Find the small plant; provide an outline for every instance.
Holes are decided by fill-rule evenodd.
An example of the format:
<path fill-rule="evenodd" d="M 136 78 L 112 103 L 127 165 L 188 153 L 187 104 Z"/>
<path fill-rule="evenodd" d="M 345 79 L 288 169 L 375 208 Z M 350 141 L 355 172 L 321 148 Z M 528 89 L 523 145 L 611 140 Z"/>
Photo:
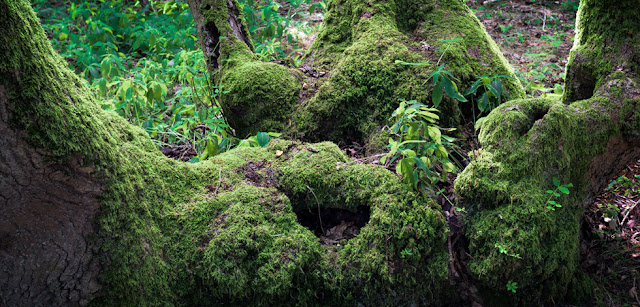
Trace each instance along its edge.
<path fill-rule="evenodd" d="M 487 76 L 481 76 L 468 88 L 464 92 L 464 96 L 468 97 L 477 104 L 477 107 L 480 112 L 478 116 L 485 112 L 489 112 L 500 104 L 505 99 L 509 101 L 510 97 L 507 92 L 503 87 L 500 78 L 513 79 L 509 76 L 497 74 L 491 77 Z M 475 117 L 475 108 L 473 108 L 474 112 L 474 119 Z"/>
<path fill-rule="evenodd" d="M 513 26 L 513 24 L 510 24 L 506 26 L 504 25 L 500 25 L 500 30 L 501 28 L 502 33 L 507 33 Z"/>
<path fill-rule="evenodd" d="M 404 177 L 403 182 L 417 189 L 421 178 L 426 178 L 428 182 L 432 184 L 444 178 L 447 173 L 455 171 L 455 165 L 450 161 L 448 152 L 445 146 L 450 145 L 455 139 L 442 134 L 441 128 L 436 125 L 440 117 L 435 113 L 439 110 L 427 106 L 414 100 L 408 101 L 401 99 L 399 107 L 392 114 L 396 121 L 391 130 L 398 137 L 397 141 L 390 137 L 388 146 L 390 150 L 388 154 L 381 158 L 381 163 L 387 165 L 391 164 L 397 161 L 396 172 Z M 452 128 L 445 131 L 452 131 Z"/>
<path fill-rule="evenodd" d="M 630 178 L 623 176 L 618 177 L 617 179 L 609 183 L 607 190 L 611 190 L 615 192 L 622 190 L 624 190 L 624 197 L 628 196 L 631 194 L 640 194 L 640 175 L 634 175 L 634 177 Z"/>
<path fill-rule="evenodd" d="M 507 291 L 513 291 L 511 292 L 516 293 L 517 287 L 518 289 L 517 283 L 510 280 L 506 285 Z"/>
<path fill-rule="evenodd" d="M 568 195 L 570 193 L 568 188 L 572 187 L 574 186 L 570 183 L 566 184 L 561 184 L 559 180 L 555 177 L 554 176 L 553 181 L 553 182 L 557 189 L 553 190 L 547 190 L 546 193 L 550 194 L 549 198 L 546 202 L 546 208 L 549 210 L 556 210 L 556 208 L 558 208 L 562 207 L 562 205 L 551 199 L 555 198 L 559 198 L 561 195 L 560 193 L 566 194 Z"/>
<path fill-rule="evenodd" d="M 411 250 L 409 249 L 405 249 L 401 251 L 401 256 L 403 259 L 407 256 L 409 256 L 413 255 Z"/>
<path fill-rule="evenodd" d="M 522 259 L 522 257 L 518 254 L 511 253 L 504 247 L 500 244 L 499 243 L 495 243 L 494 246 L 497 250 L 498 248 L 499 253 L 519 259 Z"/>

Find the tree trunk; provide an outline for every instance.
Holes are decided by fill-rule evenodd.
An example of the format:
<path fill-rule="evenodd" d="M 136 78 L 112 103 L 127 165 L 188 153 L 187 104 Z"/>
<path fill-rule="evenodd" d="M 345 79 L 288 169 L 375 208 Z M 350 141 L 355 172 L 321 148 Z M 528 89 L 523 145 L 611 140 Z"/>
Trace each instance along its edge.
<path fill-rule="evenodd" d="M 250 41 L 245 22 L 236 0 L 188 0 L 196 26 L 200 43 L 206 58 L 209 72 L 217 84 L 222 85 L 222 90 L 229 93 L 219 98 L 224 111 L 225 116 L 239 137 L 246 137 L 260 131 L 283 131 L 287 126 L 301 87 L 300 74 L 277 64 L 258 61 L 253 53 L 253 47 Z"/>
<path fill-rule="evenodd" d="M 164 158 L 145 133 L 111 112 L 101 111 L 86 85 L 51 48 L 28 1 L 0 0 L 0 160 L 0 287 L 0 305 L 131 305 L 308 304 L 427 305 L 460 304 L 448 270 L 455 255 L 448 255 L 446 223 L 438 205 L 404 186 L 393 173 L 379 167 L 353 163 L 332 143 L 305 144 L 275 139 L 267 148 L 241 148 L 196 164 L 186 164 Z M 465 235 L 471 257 L 459 257 L 487 305 L 522 303 L 530 304 L 589 296 L 591 285 L 579 268 L 578 239 L 582 204 L 607 182 L 603 177 L 638 155 L 640 98 L 637 54 L 640 26 L 632 21 L 637 14 L 637 1 L 616 1 L 614 5 L 594 0 L 581 1 L 576 44 L 571 56 L 566 104 L 544 99 L 514 100 L 492 112 L 482 128 L 480 138 L 483 148 L 473 153 L 474 161 L 457 177 L 456 188 L 466 199 Z M 356 127 L 337 116 L 326 124 L 337 129 L 311 125 L 313 116 L 333 114 L 341 107 L 313 108 L 313 101 L 365 99 L 367 107 L 402 87 L 394 75 L 405 76 L 414 68 L 393 65 L 394 60 L 424 60 L 409 48 L 407 29 L 420 32 L 430 20 L 444 23 L 424 37 L 438 37 L 453 22 L 448 17 L 472 18 L 469 28 L 486 35 L 458 0 L 419 5 L 331 1 L 331 14 L 307 64 L 330 71 L 304 106 L 273 101 L 268 86 L 242 74 L 248 71 L 279 75 L 297 101 L 298 75 L 276 64 L 255 62 L 238 21 L 235 1 L 199 3 L 206 30 L 226 36 L 205 55 L 225 65 L 219 79 L 236 90 L 246 85 L 231 80 L 247 80 L 246 90 L 262 86 L 246 103 L 282 103 L 297 110 L 292 121 L 310 137 L 316 131 L 327 131 L 327 137 L 340 135 L 338 128 Z M 345 227 L 346 222 L 361 225 L 358 235 L 337 245 L 327 244 L 334 232 Z M 565 198 L 549 198 L 548 189 L 554 189 L 553 177 L 575 186 Z M 476 53 L 453 45 L 443 58 L 450 63 Z M 269 125 L 256 113 L 255 120 L 241 113 L 236 117 L 252 125 Z M 580 85 L 591 78 L 595 80 L 592 97 L 580 101 L 591 86 Z M 505 291 L 508 280 L 518 284 L 517 298 Z M 301 224 L 318 219 L 318 235 Z M 563 205 L 555 210 L 546 209 L 547 198 Z M 391 79 L 395 90 L 373 86 Z M 364 60 L 366 50 L 384 60 Z M 471 37 L 461 23 L 457 25 L 466 38 Z M 606 73 L 599 62 L 611 66 L 612 73 Z M 332 54 L 340 59 L 336 64 L 326 60 Z M 241 100 L 241 90 L 227 98 Z M 357 136 L 370 128 L 357 126 Z M 343 90 L 361 89 L 343 97 Z M 356 107 L 342 105 L 342 113 Z M 384 79 L 367 80 L 368 74 Z"/>
<path fill-rule="evenodd" d="M 157 150 L 144 130 L 130 125 L 114 113 L 100 110 L 84 81 L 78 78 L 52 49 L 28 1 L 0 0 L 0 111 L 0 159 L 0 199 L 2 214 L 0 221 L 0 305 L 137 305 L 314 304 L 320 300 L 328 305 L 363 303 L 392 304 L 426 303 L 437 305 L 454 299 L 448 284 L 445 220 L 437 204 L 413 193 L 392 173 L 383 168 L 351 163 L 336 145 L 330 143 L 304 144 L 274 139 L 268 147 L 238 149 L 197 164 L 188 164 L 167 159 Z M 355 237 L 338 245 L 322 245 L 319 238 L 330 243 L 339 226 L 343 232 L 347 222 Z M 318 235 L 300 223 L 319 220 Z M 238 48 L 231 65 L 240 65 Z"/>
<path fill-rule="evenodd" d="M 471 257 L 468 261 L 469 273 L 485 286 L 486 294 L 505 287 L 506 281 L 518 282 L 518 298 L 531 296 L 540 302 L 557 301 L 562 297 L 578 298 L 588 296 L 594 288 L 581 270 L 579 252 L 580 220 L 585 204 L 589 203 L 623 167 L 640 158 L 640 61 L 640 25 L 637 21 L 640 6 L 638 1 L 605 2 L 594 0 L 584 0 L 580 3 L 575 41 L 567 68 L 564 102 L 542 99 L 514 100 L 493 111 L 482 126 L 480 136 L 481 149 L 473 153 L 471 164 L 456 179 L 456 189 L 466 200 L 468 211 L 465 234 L 468 238 Z M 544 191 L 556 189 L 553 178 L 558 178 L 560 183 L 573 183 L 570 194 L 557 198 Z M 562 204 L 561 209 L 549 204 L 548 200 Z"/>
<path fill-rule="evenodd" d="M 468 86 L 479 76 L 508 75 L 513 78 L 502 81 L 513 98 L 524 97 L 524 90 L 496 45 L 462 0 L 331 1 L 322 28 L 303 66 L 288 70 L 281 66 L 256 62 L 250 50 L 246 32 L 242 22 L 238 21 L 239 11 L 235 0 L 191 0 L 190 5 L 201 40 L 202 47 L 208 59 L 210 74 L 216 75 L 229 94 L 221 96 L 221 100 L 225 113 L 241 136 L 261 131 L 286 131 L 289 135 L 309 140 L 356 141 L 360 142 L 380 138 L 370 136 L 386 124 L 399 99 L 415 99 L 427 103 L 430 99 L 428 86 L 422 86 L 429 74 L 441 64 L 459 80 L 458 86 Z M 457 126 L 461 121 L 461 111 L 471 116 L 471 102 L 460 105 L 449 99 L 443 109 L 444 125 Z M 420 66 L 400 65 L 398 61 L 424 63 Z M 206 38 L 220 36 L 228 37 L 219 42 Z M 236 56 L 240 64 L 234 64 Z M 301 90 L 302 83 L 307 85 Z"/>

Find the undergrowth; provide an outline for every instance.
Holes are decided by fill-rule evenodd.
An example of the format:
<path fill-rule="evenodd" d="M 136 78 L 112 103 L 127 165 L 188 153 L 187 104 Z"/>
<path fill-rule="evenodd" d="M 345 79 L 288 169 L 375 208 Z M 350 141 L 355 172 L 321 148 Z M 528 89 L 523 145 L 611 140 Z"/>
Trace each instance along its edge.
<path fill-rule="evenodd" d="M 225 92 L 223 84 L 212 84 L 198 40 L 193 20 L 187 2 L 178 0 L 161 1 L 151 0 L 146 3 L 117 0 L 73 1 L 66 4 L 53 3 L 47 0 L 33 0 L 32 4 L 55 50 L 68 61 L 69 67 L 86 80 L 99 99 L 103 109 L 113 111 L 126 118 L 130 123 L 143 127 L 158 147 L 187 146 L 197 153 L 196 161 L 225 151 L 235 146 L 259 146 L 257 141 L 237 139 L 227 123 L 217 99 L 220 94 Z M 285 57 L 284 44 L 295 45 L 295 37 L 289 33 L 294 23 L 295 14 L 303 14 L 302 4 L 310 4 L 310 0 L 290 1 L 286 16 L 279 14 L 280 6 L 276 1 L 240 0 L 250 28 L 250 32 L 258 55 L 264 60 L 271 60 Z M 309 12 L 322 11 L 326 8 L 325 1 L 309 6 Z"/>

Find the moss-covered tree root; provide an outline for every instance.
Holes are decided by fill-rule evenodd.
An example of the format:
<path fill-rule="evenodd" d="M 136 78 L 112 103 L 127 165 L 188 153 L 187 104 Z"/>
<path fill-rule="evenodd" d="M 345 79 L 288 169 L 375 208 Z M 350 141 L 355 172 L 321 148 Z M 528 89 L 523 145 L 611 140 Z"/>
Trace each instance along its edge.
<path fill-rule="evenodd" d="M 466 200 L 468 212 L 465 222 L 471 257 L 467 266 L 471 275 L 485 286 L 485 298 L 504 303 L 525 302 L 530 304 L 557 301 L 562 298 L 577 299 L 589 297 L 593 288 L 589 280 L 581 270 L 579 253 L 580 219 L 585 204 L 596 195 L 621 168 L 640 156 L 640 73 L 637 59 L 640 42 L 640 26 L 637 22 L 638 1 L 617 1 L 616 4 L 588 0 L 582 1 L 578 14 L 577 35 L 569 64 L 564 102 L 541 99 L 511 101 L 492 112 L 483 126 L 479 138 L 482 148 L 472 153 L 473 158 L 470 165 L 460 174 L 455 183 L 456 189 Z M 554 199 L 545 191 L 556 189 L 552 181 L 555 176 L 562 183 L 573 183 L 570 194 Z M 508 281 L 518 283 L 517 295 L 509 292 L 505 286 Z M 555 210 L 547 209 L 549 199 L 563 205 Z"/>

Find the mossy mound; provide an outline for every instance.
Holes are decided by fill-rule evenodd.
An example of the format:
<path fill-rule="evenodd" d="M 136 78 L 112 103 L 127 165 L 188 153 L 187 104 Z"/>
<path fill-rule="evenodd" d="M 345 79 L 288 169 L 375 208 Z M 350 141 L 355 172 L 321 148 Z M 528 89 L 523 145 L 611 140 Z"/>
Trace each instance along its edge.
<path fill-rule="evenodd" d="M 503 81 L 503 85 L 514 98 L 524 97 L 524 91 L 509 65 L 483 27 L 462 1 L 396 1 L 331 1 L 321 30 L 311 49 L 309 61 L 321 70 L 330 71 L 329 77 L 321 79 L 317 94 L 297 110 L 294 116 L 299 133 L 313 140 L 367 140 L 374 131 L 385 124 L 401 98 L 426 102 L 430 101 L 429 85 L 423 85 L 429 74 L 441 64 L 457 78 L 462 91 L 479 76 L 501 74 L 514 77 Z M 440 108 L 443 113 L 442 126 L 459 126 L 461 117 L 461 108 L 471 113 L 471 104 L 458 105 L 454 100 L 446 100 Z M 423 63 L 419 66 L 401 65 L 396 61 Z M 450 40 L 436 40 L 445 38 Z"/>
<path fill-rule="evenodd" d="M 243 138 L 261 131 L 282 131 L 288 126 L 290 117 L 296 103 L 301 86 L 295 75 L 295 71 L 289 70 L 283 66 L 272 63 L 265 63 L 253 60 L 247 62 L 239 63 L 226 71 L 222 78 L 223 89 L 229 93 L 221 95 L 221 103 L 224 107 L 224 113 L 231 126 L 237 131 L 238 135 Z"/>
<path fill-rule="evenodd" d="M 383 168 L 349 163 L 345 156 L 333 143 L 322 143 L 309 145 L 274 140 L 266 149 L 252 148 L 237 150 L 215 157 L 197 167 L 220 169 L 220 181 L 213 180 L 200 196 L 175 208 L 170 219 L 176 226 L 171 241 L 170 262 L 179 270 L 175 285 L 180 291 L 176 294 L 188 305 L 226 302 L 256 305 L 303 304 L 343 305 L 348 301 L 366 303 L 383 302 L 387 304 L 411 303 L 434 305 L 451 300 L 446 285 L 448 278 L 446 242 L 447 227 L 439 207 L 432 202 L 417 196 L 400 183 L 397 177 Z M 341 208 L 355 211 L 358 206 L 368 206 L 371 211 L 370 219 L 357 236 L 336 247 L 322 245 L 312 231 L 298 223 L 295 211 Z"/>
<path fill-rule="evenodd" d="M 596 91 L 612 79 L 622 79 L 616 74 L 627 74 L 637 82 L 639 82 L 640 62 L 638 58 L 638 46 L 640 46 L 640 25 L 637 21 L 637 2 L 616 0 L 605 3 L 597 1 L 582 1 L 577 16 L 575 38 L 567 66 L 567 79 L 564 89 L 564 102 L 569 103 L 594 96 Z"/>
<path fill-rule="evenodd" d="M 592 189 L 602 188 L 594 177 L 601 176 L 591 170 L 595 159 L 616 151 L 609 143 L 617 138 L 625 139 L 630 131 L 638 131 L 638 123 L 632 128 L 618 123 L 618 117 L 638 116 L 637 102 L 625 100 L 622 108 L 611 111 L 613 103 L 609 98 L 598 97 L 566 105 L 558 101 L 546 99 L 516 100 L 508 102 L 492 112 L 483 125 L 479 139 L 483 148 L 473 153 L 471 164 L 456 178 L 455 188 L 466 200 L 465 234 L 468 238 L 471 257 L 468 266 L 474 277 L 485 286 L 485 297 L 503 302 L 516 301 L 540 303 L 563 298 L 576 299 L 588 297 L 592 288 L 579 265 L 579 229 L 582 206 Z M 573 183 L 570 194 L 557 198 L 545 191 L 555 189 L 553 181 L 554 176 L 562 183 Z M 505 286 L 508 281 L 518 282 L 517 296 L 509 294 Z M 555 201 L 563 206 L 554 210 L 548 208 L 547 200 Z M 607 163 L 604 157 L 600 163 Z"/>

